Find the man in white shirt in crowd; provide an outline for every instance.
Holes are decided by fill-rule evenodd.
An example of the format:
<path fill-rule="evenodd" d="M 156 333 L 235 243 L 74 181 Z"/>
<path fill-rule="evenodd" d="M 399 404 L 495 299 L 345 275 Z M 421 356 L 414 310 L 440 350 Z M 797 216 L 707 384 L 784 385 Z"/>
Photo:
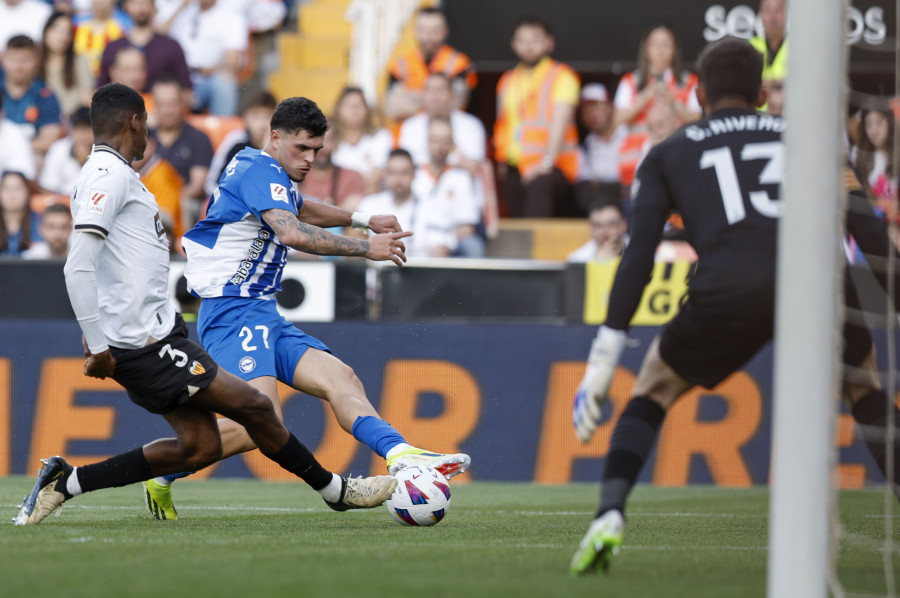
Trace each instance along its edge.
<path fill-rule="evenodd" d="M 566 261 L 570 263 L 577 263 L 598 262 L 621 257 L 627 243 L 627 224 L 620 204 L 616 202 L 598 202 L 591 207 L 589 218 L 591 240 L 568 255 Z"/>
<path fill-rule="evenodd" d="M 391 152 L 385 170 L 385 191 L 364 197 L 356 209 L 361 212 L 371 214 L 390 214 L 396 217 L 402 230 L 415 232 L 414 236 L 406 239 L 406 255 L 410 257 L 448 257 L 457 249 L 455 216 L 451 205 L 444 199 L 429 196 L 421 197 L 413 193 L 412 184 L 415 174 L 415 167 L 409 153 L 401 148 Z"/>
<path fill-rule="evenodd" d="M 233 116 L 237 114 L 239 94 L 237 77 L 241 67 L 241 58 L 248 45 L 249 35 L 247 23 L 243 15 L 232 10 L 227 4 L 219 3 L 215 0 L 194 0 L 180 8 L 173 17 L 169 35 L 179 43 L 184 51 L 187 64 L 190 69 L 194 93 L 192 107 L 195 112 L 208 109 L 211 114 Z"/>
<path fill-rule="evenodd" d="M 0 0 L 0 48 L 5 48 L 9 39 L 16 35 L 26 35 L 32 39 L 38 41 L 42 39 L 43 29 L 53 10 L 50 3 L 39 0 Z"/>
<path fill-rule="evenodd" d="M 591 83 L 584 86 L 581 91 L 579 113 L 582 123 L 588 132 L 583 144 L 579 147 L 580 159 L 580 168 L 575 189 L 578 205 L 587 212 L 598 199 L 609 201 L 621 199 L 622 191 L 619 179 L 619 149 L 628 132 L 627 125 L 614 126 L 612 102 L 606 87 L 600 83 Z"/>
<path fill-rule="evenodd" d="M 481 219 L 482 198 L 473 178 L 466 170 L 449 165 L 448 158 L 454 146 L 454 139 L 449 118 L 435 116 L 429 120 L 427 136 L 428 140 L 429 160 L 418 168 L 412 184 L 412 191 L 415 196 L 429 200 L 438 200 L 451 206 L 457 239 L 457 251 L 453 254 L 463 257 L 483 257 L 485 252 L 485 243 L 478 230 Z"/>
<path fill-rule="evenodd" d="M 428 120 L 438 117 L 450 120 L 455 145 L 448 158 L 448 164 L 464 168 L 476 177 L 480 176 L 481 165 L 486 159 L 486 135 L 484 126 L 478 118 L 463 111 L 453 108 L 454 96 L 449 79 L 442 73 L 430 74 L 426 81 L 423 93 L 424 111 L 407 119 L 401 127 L 398 142 L 398 146 L 409 151 L 416 165 L 421 166 L 429 162 L 428 132 Z"/>
<path fill-rule="evenodd" d="M 38 181 L 39 188 L 43 191 L 49 193 L 70 195 L 72 191 L 80 173 L 82 167 L 91 153 L 93 138 L 89 111 L 88 107 L 81 107 L 74 112 L 70 119 L 70 130 L 67 136 L 54 142 L 48 150 Z"/>
<path fill-rule="evenodd" d="M 20 172 L 30 181 L 34 181 L 37 175 L 35 159 L 31 143 L 19 126 L 6 118 L 2 110 L 0 110 L 0 170 Z M 2 104 L 2 96 L 0 96 L 0 104 Z"/>

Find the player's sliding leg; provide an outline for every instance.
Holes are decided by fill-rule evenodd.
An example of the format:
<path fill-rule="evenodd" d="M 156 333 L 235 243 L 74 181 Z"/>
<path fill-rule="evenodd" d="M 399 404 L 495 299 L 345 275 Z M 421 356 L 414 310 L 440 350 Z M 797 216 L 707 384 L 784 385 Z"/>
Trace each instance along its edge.
<path fill-rule="evenodd" d="M 166 416 L 176 431 L 176 439 L 164 439 L 96 464 L 73 469 L 60 458 L 49 459 L 40 473 L 34 489 L 25 502 L 15 520 L 16 524 L 37 524 L 67 500 L 84 492 L 126 485 L 187 468 L 198 469 L 207 466 L 221 458 L 222 451 L 218 430 L 213 411 L 226 415 L 242 425 L 261 451 L 280 466 L 301 478 L 322 496 L 328 505 L 335 510 L 342 511 L 354 508 L 370 508 L 382 504 L 396 488 L 397 480 L 389 476 L 378 476 L 371 478 L 344 479 L 324 469 L 309 451 L 278 420 L 269 399 L 225 370 L 220 369 L 209 387 L 196 393 L 187 405 L 180 407 Z"/>
<path fill-rule="evenodd" d="M 175 480 L 189 476 L 196 470 L 189 470 L 185 469 L 176 473 L 157 477 L 147 481 L 143 484 L 144 494 L 144 502 L 149 512 L 157 519 L 175 519 L 177 515 L 172 494 L 172 484 Z M 230 418 L 224 417 L 217 420 L 219 431 L 222 441 L 223 452 L 222 459 L 238 454 L 256 449 L 256 445 L 244 427 Z M 277 380 L 269 375 L 247 380 L 248 384 L 270 399 L 277 418 L 283 423 L 283 417 L 282 406 L 277 394 Z"/>
<path fill-rule="evenodd" d="M 617 554 L 622 544 L 625 520 L 624 515 L 626 501 L 651 451 L 667 410 L 678 397 L 694 385 L 683 379 L 661 359 L 658 337 L 649 349 L 634 386 L 633 396 L 615 426 L 606 460 L 601 489 L 601 502 L 595 518 L 571 560 L 570 571 L 576 575 L 594 571 L 598 568 L 606 570 L 612 557 Z"/>
<path fill-rule="evenodd" d="M 243 426 L 259 450 L 265 455 L 286 470 L 295 474 L 320 493 L 331 508 L 341 511 L 356 508 L 370 508 L 382 504 L 393 492 L 397 484 L 397 480 L 389 476 L 378 476 L 367 478 L 345 479 L 324 469 L 309 450 L 296 439 L 284 426 L 275 413 L 271 399 L 251 387 L 232 374 L 220 369 L 219 375 L 207 389 L 197 394 L 195 400 L 197 404 L 230 418 Z"/>
<path fill-rule="evenodd" d="M 304 353 L 295 368 L 292 386 L 301 391 L 328 401 L 340 426 L 380 456 L 386 459 L 388 471 L 392 475 L 404 467 L 419 465 L 431 467 L 439 471 L 448 479 L 467 470 L 471 462 L 469 455 L 461 453 L 449 454 L 439 454 L 409 445 L 401 434 L 380 417 L 368 399 L 363 385 L 351 367 L 329 353 L 311 348 Z"/>

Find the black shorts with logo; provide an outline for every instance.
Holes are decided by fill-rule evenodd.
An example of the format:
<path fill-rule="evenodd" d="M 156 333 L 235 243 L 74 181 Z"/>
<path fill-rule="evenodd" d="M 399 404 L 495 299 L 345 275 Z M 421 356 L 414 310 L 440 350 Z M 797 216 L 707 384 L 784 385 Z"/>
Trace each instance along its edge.
<path fill-rule="evenodd" d="M 673 319 L 664 328 L 660 337 L 659 355 L 677 374 L 689 382 L 711 389 L 745 364 L 773 337 L 775 293 L 773 285 L 750 286 L 741 296 L 728 296 L 708 294 L 691 295 Z M 872 340 L 868 329 L 864 326 L 846 322 L 843 327 L 843 363 L 852 366 L 859 366 L 872 349 Z M 844 299 L 848 307 L 860 309 L 859 299 L 848 272 L 845 272 Z"/>
<path fill-rule="evenodd" d="M 113 378 L 127 390 L 130 399 L 136 404 L 153 413 L 166 414 L 185 404 L 194 393 L 209 386 L 217 374 L 218 366 L 201 346 L 188 339 L 188 327 L 178 313 L 172 332 L 162 340 L 138 349 L 109 348 L 117 362 Z"/>

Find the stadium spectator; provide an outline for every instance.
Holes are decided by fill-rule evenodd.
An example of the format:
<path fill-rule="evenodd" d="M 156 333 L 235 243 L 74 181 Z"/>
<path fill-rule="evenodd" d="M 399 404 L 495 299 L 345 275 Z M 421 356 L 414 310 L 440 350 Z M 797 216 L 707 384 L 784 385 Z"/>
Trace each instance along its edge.
<path fill-rule="evenodd" d="M 454 99 L 454 108 L 463 110 L 467 106 L 470 93 L 477 83 L 477 76 L 470 60 L 467 56 L 444 43 L 449 33 L 445 14 L 439 8 L 426 7 L 419 10 L 415 18 L 413 30 L 417 46 L 394 59 L 389 66 L 390 80 L 385 102 L 385 113 L 392 119 L 400 122 L 423 109 L 423 91 L 428 73 L 442 73 L 451 80 Z"/>
<path fill-rule="evenodd" d="M 126 36 L 109 43 L 103 53 L 96 83 L 98 87 L 110 82 L 110 69 L 118 52 L 129 47 L 135 47 L 145 55 L 147 72 L 145 86 L 137 91 L 148 92 L 156 81 L 163 78 L 177 78 L 185 89 L 192 89 L 190 73 L 182 47 L 171 37 L 159 33 L 154 29 L 153 22 L 156 12 L 154 0 L 124 0 L 123 7 L 126 13 L 131 18 L 133 26 Z"/>
<path fill-rule="evenodd" d="M 77 20 L 74 36 L 74 49 L 77 54 L 85 57 L 89 64 L 93 76 L 95 77 L 99 74 L 101 58 L 106 47 L 109 43 L 123 37 L 128 29 L 127 17 L 118 10 L 115 0 L 91 0 L 91 12 L 82 20 Z"/>
<path fill-rule="evenodd" d="M 242 114 L 245 127 L 233 130 L 223 139 L 216 150 L 210 166 L 205 186 L 206 193 L 210 194 L 214 191 L 223 172 L 231 160 L 238 152 L 246 147 L 252 147 L 256 149 L 262 149 L 268 142 L 270 130 L 270 122 L 277 104 L 276 99 L 269 91 L 261 91 L 250 98 L 246 101 Z"/>
<path fill-rule="evenodd" d="M 613 110 L 610 96 L 605 85 L 598 83 L 589 83 L 582 88 L 579 110 L 580 119 L 587 132 L 584 142 L 579 147 L 579 161 L 580 167 L 575 190 L 576 200 L 580 208 L 587 212 L 592 205 L 598 201 L 611 201 L 622 202 L 622 188 L 619 182 L 619 148 L 627 133 L 627 127 L 623 125 L 615 126 L 613 122 Z"/>
<path fill-rule="evenodd" d="M 441 199 L 429 197 L 418 197 L 413 193 L 412 185 L 415 175 L 415 167 L 412 159 L 408 152 L 402 149 L 398 149 L 391 152 L 385 168 L 385 191 L 364 197 L 357 208 L 359 212 L 370 214 L 386 214 L 395 215 L 403 231 L 413 231 L 414 235 L 405 240 L 407 257 L 448 257 L 455 251 L 457 244 L 452 206 Z"/>
<path fill-rule="evenodd" d="M 161 219 L 168 235 L 171 234 L 169 253 L 182 259 L 181 238 L 185 230 L 182 218 L 182 193 L 185 185 L 184 180 L 172 164 L 157 153 L 158 143 L 151 137 L 145 150 L 143 160 L 132 161 L 132 167 L 139 175 L 141 181 L 149 191 L 155 196 Z"/>
<path fill-rule="evenodd" d="M 91 153 L 93 141 L 93 135 L 90 118 L 89 108 L 81 107 L 72 113 L 69 135 L 54 142 L 47 152 L 43 167 L 38 178 L 38 185 L 41 191 L 48 193 L 70 195 L 83 165 Z"/>
<path fill-rule="evenodd" d="M 677 113 L 672 104 L 664 103 L 655 103 L 647 109 L 646 118 L 647 135 L 641 148 L 640 158 L 638 163 L 638 167 L 651 149 L 663 141 L 680 127 L 680 121 Z"/>
<path fill-rule="evenodd" d="M 338 145 L 332 155 L 332 160 L 335 165 L 359 172 L 365 179 L 367 193 L 373 193 L 379 189 L 387 160 L 393 146 L 393 139 L 389 131 L 376 127 L 373 122 L 373 115 L 360 88 L 346 86 L 338 99 L 333 112 L 332 122 Z"/>
<path fill-rule="evenodd" d="M 29 260 L 42 259 L 65 260 L 68 254 L 68 244 L 72 229 L 72 218 L 70 210 L 65 204 L 50 204 L 40 216 L 39 232 L 43 240 L 32 243 L 30 247 L 22 252 L 22 257 Z"/>
<path fill-rule="evenodd" d="M 447 162 L 454 145 L 454 137 L 450 121 L 446 118 L 434 117 L 429 122 L 427 135 L 428 139 L 429 160 L 418 168 L 412 184 L 413 193 L 416 197 L 439 201 L 451 205 L 457 243 L 457 248 L 454 255 L 465 257 L 483 257 L 485 252 L 485 242 L 478 230 L 481 223 L 481 210 L 483 203 L 473 178 L 466 170 L 452 166 Z"/>
<path fill-rule="evenodd" d="M 215 0 L 195 0 L 182 6 L 171 27 L 170 34 L 181 46 L 191 73 L 194 94 L 191 108 L 196 112 L 208 110 L 210 114 L 232 116 L 237 114 L 239 98 L 238 78 L 242 56 L 248 46 L 249 34 L 246 21 L 242 15 L 232 10 L 224 3 L 219 3 Z"/>
<path fill-rule="evenodd" d="M 494 131 L 494 144 L 503 193 L 511 217 L 535 217 L 568 216 L 575 212 L 573 186 L 578 172 L 578 140 L 574 117 L 579 98 L 579 77 L 571 68 L 550 58 L 555 42 L 549 26 L 539 17 L 524 17 L 515 24 L 512 47 L 520 62 L 515 68 L 503 74 L 497 86 L 497 118 Z"/>
<path fill-rule="evenodd" d="M 20 172 L 33 181 L 37 175 L 36 163 L 32 147 L 29 140 L 22 131 L 21 127 L 8 119 L 0 111 L 0 162 L 0 172 L 11 171 Z"/>
<path fill-rule="evenodd" d="M 158 143 L 157 154 L 172 165 L 184 181 L 180 206 L 180 219 L 184 230 L 189 229 L 198 220 L 202 202 L 206 197 L 205 184 L 213 154 L 212 146 L 208 137 L 185 121 L 186 105 L 186 92 L 176 79 L 162 79 L 153 84 L 152 92 L 156 111 L 157 127 L 151 133 L 152 138 Z"/>
<path fill-rule="evenodd" d="M 74 51 L 72 18 L 67 14 L 62 12 L 55 12 L 49 18 L 43 32 L 40 63 L 38 75 L 56 95 L 62 112 L 67 118 L 80 106 L 89 105 L 94 86 L 94 80 L 88 63 L 83 56 L 76 55 Z"/>
<path fill-rule="evenodd" d="M 750 42 L 763 57 L 764 62 L 763 77 L 763 86 L 771 96 L 774 90 L 776 97 L 770 98 L 768 104 L 763 108 L 771 113 L 779 115 L 781 109 L 777 102 L 782 101 L 783 86 L 787 71 L 788 42 L 787 37 L 785 0 L 760 0 L 759 17 L 764 34 L 751 37 Z M 772 107 L 773 99 L 777 106 Z"/>
<path fill-rule="evenodd" d="M 17 35 L 24 35 L 33 40 L 40 40 L 45 24 L 53 11 L 49 4 L 40 0 L 0 0 L 0 48 L 5 48 L 11 38 Z"/>
<path fill-rule="evenodd" d="M 316 198 L 328 204 L 337 206 L 355 212 L 365 192 L 365 183 L 363 177 L 358 172 L 335 165 L 331 158 L 336 145 L 336 134 L 333 128 L 329 128 L 324 135 L 324 145 L 317 153 L 311 169 L 302 183 L 298 183 L 298 190 L 304 198 Z"/>
<path fill-rule="evenodd" d="M 24 251 L 30 248 L 32 244 L 42 240 L 38 228 L 39 216 L 32 211 L 30 206 L 31 194 L 29 180 L 21 173 L 6 170 L 0 177 L 0 256 L 9 257 L 20 257 Z"/>
<path fill-rule="evenodd" d="M 109 68 L 110 82 L 120 83 L 140 92 L 145 102 L 146 109 L 148 113 L 148 128 L 155 128 L 157 124 L 155 106 L 152 93 L 141 91 L 146 88 L 147 72 L 147 65 L 146 54 L 135 47 L 126 46 L 116 52 L 112 63 Z"/>
<path fill-rule="evenodd" d="M 143 94 L 143 90 L 146 86 L 147 74 L 146 54 L 134 47 L 124 47 L 117 52 L 109 69 L 110 73 L 110 82 L 122 83 Z M 148 112 L 153 112 L 152 108 L 148 106 Z"/>
<path fill-rule="evenodd" d="M 2 57 L 2 65 L 5 76 L 3 83 L 3 109 L 6 118 L 19 125 L 31 144 L 38 170 L 40 170 L 40 163 L 49 146 L 61 136 L 62 130 L 60 109 L 58 101 L 52 91 L 37 75 L 39 62 L 38 51 L 33 40 L 25 36 L 16 36 L 11 38 Z"/>
<path fill-rule="evenodd" d="M 455 144 L 448 160 L 451 165 L 463 167 L 474 176 L 478 176 L 480 169 L 486 158 L 486 135 L 484 125 L 477 117 L 454 108 L 453 97 L 450 81 L 443 73 L 436 73 L 428 76 L 424 86 L 423 101 L 424 110 L 404 121 L 399 134 L 398 146 L 409 151 L 418 167 L 429 163 L 428 132 L 428 119 L 439 118 L 450 119 Z"/>
<path fill-rule="evenodd" d="M 851 151 L 851 158 L 860 176 L 867 186 L 867 193 L 873 202 L 877 214 L 893 222 L 898 220 L 897 205 L 898 192 L 897 179 L 893 169 L 895 117 L 891 111 L 862 111 L 861 119 L 862 125 L 859 129 L 859 143 Z"/>
<path fill-rule="evenodd" d="M 603 261 L 619 257 L 623 254 L 627 241 L 627 224 L 621 205 L 618 201 L 600 201 L 591 206 L 589 217 L 589 222 L 591 238 L 587 243 L 572 252 L 566 257 L 566 261 L 572 263 L 582 263 Z"/>
<path fill-rule="evenodd" d="M 625 124 L 630 128 L 620 150 L 620 182 L 627 187 L 631 185 L 647 134 L 646 118 L 648 109 L 657 102 L 671 105 L 676 112 L 681 122 L 689 122 L 700 117 L 701 111 L 696 95 L 697 77 L 683 68 L 680 49 L 673 30 L 667 25 L 657 25 L 650 29 L 641 41 L 638 57 L 638 69 L 625 74 L 619 81 L 614 100 L 614 126 Z"/>

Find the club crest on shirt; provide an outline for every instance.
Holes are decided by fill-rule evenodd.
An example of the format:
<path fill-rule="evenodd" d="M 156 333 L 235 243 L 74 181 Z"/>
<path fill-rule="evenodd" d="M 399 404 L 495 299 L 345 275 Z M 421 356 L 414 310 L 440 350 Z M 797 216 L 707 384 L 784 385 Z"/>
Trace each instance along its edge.
<path fill-rule="evenodd" d="M 85 203 L 88 213 L 93 213 L 102 215 L 105 211 L 106 206 L 109 195 L 107 191 L 98 189 L 91 189 Z"/>
<path fill-rule="evenodd" d="M 256 366 L 256 362 L 255 359 L 249 356 L 245 356 L 240 359 L 239 364 L 239 370 L 243 373 L 248 373 L 254 370 Z"/>
<path fill-rule="evenodd" d="M 280 201 L 289 204 L 288 193 L 287 188 L 283 185 L 276 183 L 270 183 L 271 194 L 273 201 Z"/>
<path fill-rule="evenodd" d="M 202 364 L 199 361 L 195 360 L 191 363 L 190 372 L 193 375 L 200 375 L 206 372 L 206 371 Z"/>

